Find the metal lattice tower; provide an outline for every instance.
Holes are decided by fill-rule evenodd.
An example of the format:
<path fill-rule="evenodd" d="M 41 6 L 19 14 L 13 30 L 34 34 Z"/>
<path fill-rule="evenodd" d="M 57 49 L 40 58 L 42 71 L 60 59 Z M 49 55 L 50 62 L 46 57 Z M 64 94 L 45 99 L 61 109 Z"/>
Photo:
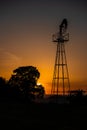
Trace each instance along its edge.
<path fill-rule="evenodd" d="M 56 42 L 57 47 L 56 54 L 54 69 L 53 78 L 52 85 L 51 94 L 56 95 L 61 95 L 61 94 L 65 95 L 70 93 L 70 85 L 69 76 L 67 62 L 65 50 L 65 42 L 68 42 L 69 40 L 69 33 L 66 32 L 67 28 L 67 19 L 63 19 L 63 20 L 59 27 L 59 32 L 55 34 L 54 34 L 52 38 L 53 38 L 53 42 Z"/>

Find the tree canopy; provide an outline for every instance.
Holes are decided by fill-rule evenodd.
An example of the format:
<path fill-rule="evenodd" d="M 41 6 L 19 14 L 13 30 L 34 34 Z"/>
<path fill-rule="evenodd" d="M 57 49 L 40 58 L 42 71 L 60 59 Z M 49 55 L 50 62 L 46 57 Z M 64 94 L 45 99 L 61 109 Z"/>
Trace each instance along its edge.
<path fill-rule="evenodd" d="M 37 85 L 37 81 L 40 76 L 40 74 L 37 68 L 33 66 L 24 66 L 20 67 L 16 68 L 18 69 L 13 70 L 13 73 L 11 77 L 8 82 L 8 83 L 11 87 L 16 89 L 16 91 L 27 99 L 31 99 L 35 97 L 36 92 L 38 91 L 38 95 L 44 95 L 44 90 L 43 92 L 44 88 L 41 86 L 42 87 L 38 86 Z"/>

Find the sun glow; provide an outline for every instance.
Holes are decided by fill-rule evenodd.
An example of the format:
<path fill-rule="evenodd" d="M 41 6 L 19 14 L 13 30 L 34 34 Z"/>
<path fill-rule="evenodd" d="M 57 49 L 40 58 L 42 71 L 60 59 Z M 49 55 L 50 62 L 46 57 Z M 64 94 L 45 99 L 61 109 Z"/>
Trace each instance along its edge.
<path fill-rule="evenodd" d="M 38 82 L 37 84 L 38 86 L 42 84 Z"/>

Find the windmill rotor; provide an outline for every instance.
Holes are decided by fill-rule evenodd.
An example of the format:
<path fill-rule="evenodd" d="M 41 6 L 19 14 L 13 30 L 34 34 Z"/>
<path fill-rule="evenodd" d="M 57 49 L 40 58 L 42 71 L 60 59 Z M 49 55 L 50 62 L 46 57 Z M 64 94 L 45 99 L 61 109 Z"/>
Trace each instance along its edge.
<path fill-rule="evenodd" d="M 53 42 L 59 42 L 63 43 L 69 41 L 69 33 L 67 33 L 67 31 L 68 23 L 66 18 L 64 18 L 59 27 L 59 32 L 58 32 L 54 34 L 53 34 L 52 38 Z"/>

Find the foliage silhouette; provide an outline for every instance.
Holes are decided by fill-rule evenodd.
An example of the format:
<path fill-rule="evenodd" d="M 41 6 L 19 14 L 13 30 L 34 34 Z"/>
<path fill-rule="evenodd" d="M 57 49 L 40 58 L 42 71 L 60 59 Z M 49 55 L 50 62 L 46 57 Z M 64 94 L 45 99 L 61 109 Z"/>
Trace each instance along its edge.
<path fill-rule="evenodd" d="M 43 98 L 45 93 L 44 87 L 41 85 L 36 85 L 35 90 L 35 94 L 37 98 Z"/>
<path fill-rule="evenodd" d="M 2 77 L 0 77 L 0 88 L 6 85 L 6 80 Z"/>
<path fill-rule="evenodd" d="M 8 89 L 7 86 L 7 82 L 5 78 L 1 77 L 0 78 L 0 97 L 6 97 L 8 92 L 7 93 Z"/>
<path fill-rule="evenodd" d="M 37 86 L 37 81 L 40 76 L 40 74 L 36 67 L 32 66 L 24 66 L 20 67 L 16 68 L 18 69 L 13 70 L 13 74 L 9 80 L 8 83 L 9 85 L 12 89 L 11 94 L 15 96 L 15 95 L 20 98 L 20 97 L 26 100 L 31 101 L 34 99 L 37 92 L 38 90 L 38 95 L 42 95 L 44 94 L 44 88 L 41 86 Z M 43 94 L 42 93 L 43 91 Z"/>

